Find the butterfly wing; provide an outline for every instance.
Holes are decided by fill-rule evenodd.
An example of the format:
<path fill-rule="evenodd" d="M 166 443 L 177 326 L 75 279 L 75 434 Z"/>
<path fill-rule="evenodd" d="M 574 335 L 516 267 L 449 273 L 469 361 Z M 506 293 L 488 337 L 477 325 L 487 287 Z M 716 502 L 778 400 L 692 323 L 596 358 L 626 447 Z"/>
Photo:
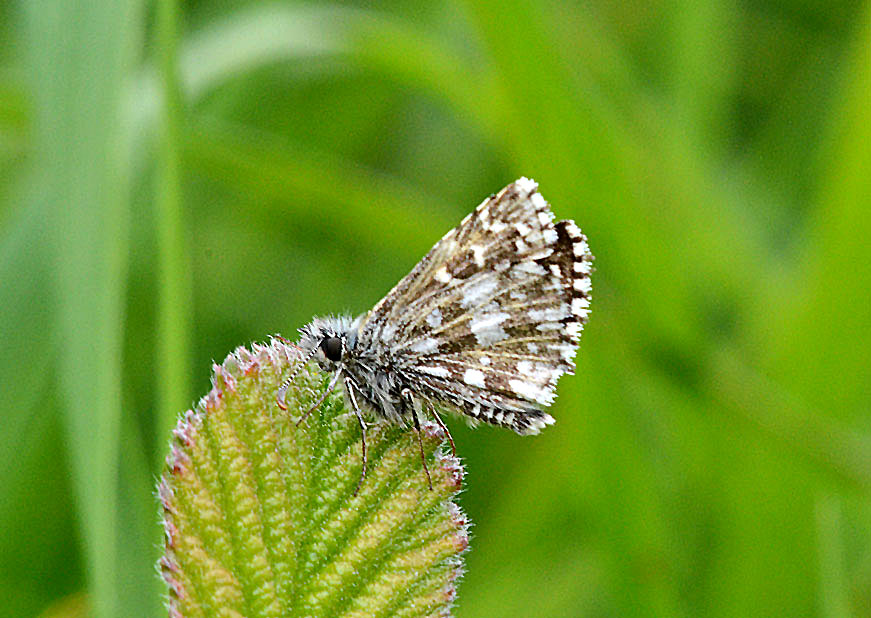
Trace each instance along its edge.
<path fill-rule="evenodd" d="M 589 311 L 591 255 L 584 235 L 572 221 L 553 222 L 553 214 L 532 180 L 521 178 L 484 202 L 438 242 L 422 260 L 362 319 L 358 339 L 379 358 L 388 358 L 418 394 L 439 405 L 456 408 L 472 418 L 512 428 L 519 433 L 534 433 L 554 420 L 541 409 L 553 402 L 556 382 L 563 373 L 572 371 L 578 340 Z"/>

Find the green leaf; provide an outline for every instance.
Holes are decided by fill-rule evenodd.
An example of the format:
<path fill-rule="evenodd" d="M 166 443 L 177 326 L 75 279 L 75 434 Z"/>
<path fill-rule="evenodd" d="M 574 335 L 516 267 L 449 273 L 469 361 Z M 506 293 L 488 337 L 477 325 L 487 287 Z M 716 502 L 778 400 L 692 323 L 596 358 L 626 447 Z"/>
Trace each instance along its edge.
<path fill-rule="evenodd" d="M 299 359 L 297 349 L 274 339 L 270 344 L 238 349 L 214 368 L 213 389 L 179 420 L 158 492 L 163 510 L 166 550 L 159 564 L 169 588 L 170 615 L 189 617 L 234 616 L 428 616 L 449 614 L 468 541 L 467 520 L 452 499 L 460 489 L 463 469 L 458 459 L 442 451 L 444 435 L 436 423 L 423 423 L 423 447 L 433 487 L 429 489 L 413 432 L 387 423 L 370 424 L 366 431 L 368 470 L 355 495 L 362 469 L 361 433 L 357 419 L 345 405 L 339 388 L 300 425 L 296 423 L 326 388 L 325 375 L 309 364 L 296 378 L 286 394 L 287 412 L 278 408 L 276 391 Z"/>

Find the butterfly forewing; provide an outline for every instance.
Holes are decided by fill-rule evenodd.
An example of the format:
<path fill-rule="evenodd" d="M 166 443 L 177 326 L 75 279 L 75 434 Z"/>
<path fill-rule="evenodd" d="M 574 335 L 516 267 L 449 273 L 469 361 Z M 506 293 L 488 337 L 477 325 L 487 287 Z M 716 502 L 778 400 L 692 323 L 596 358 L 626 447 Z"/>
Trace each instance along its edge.
<path fill-rule="evenodd" d="M 583 234 L 572 221 L 553 222 L 553 215 L 534 182 L 523 177 L 487 200 L 437 243 L 422 261 L 365 316 L 358 332 L 361 345 L 379 357 L 388 358 L 417 394 L 441 407 L 452 407 L 473 418 L 509 427 L 520 433 L 532 433 L 554 420 L 540 409 L 553 401 L 556 382 L 563 373 L 571 372 L 579 335 L 587 318 L 590 298 L 590 273 L 592 257 Z"/>

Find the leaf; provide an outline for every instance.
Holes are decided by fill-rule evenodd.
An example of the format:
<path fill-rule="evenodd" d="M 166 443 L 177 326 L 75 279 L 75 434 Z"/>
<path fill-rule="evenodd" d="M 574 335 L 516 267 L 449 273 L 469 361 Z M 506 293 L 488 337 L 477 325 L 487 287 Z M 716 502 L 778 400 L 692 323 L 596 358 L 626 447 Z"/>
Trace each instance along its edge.
<path fill-rule="evenodd" d="M 452 499 L 460 489 L 464 469 L 457 458 L 442 451 L 444 435 L 435 423 L 423 423 L 423 446 L 434 489 L 429 489 L 414 434 L 404 428 L 384 423 L 370 423 L 367 429 L 368 471 L 355 496 L 362 465 L 360 426 L 338 389 L 298 427 L 296 423 L 326 386 L 325 376 L 310 363 L 296 378 L 286 394 L 287 412 L 276 404 L 277 389 L 299 359 L 297 348 L 275 340 L 267 344 L 238 349 L 214 367 L 213 389 L 178 420 L 158 494 L 163 510 L 165 553 L 159 565 L 169 589 L 170 615 L 187 617 L 238 616 L 449 616 L 468 543 L 468 521 Z"/>

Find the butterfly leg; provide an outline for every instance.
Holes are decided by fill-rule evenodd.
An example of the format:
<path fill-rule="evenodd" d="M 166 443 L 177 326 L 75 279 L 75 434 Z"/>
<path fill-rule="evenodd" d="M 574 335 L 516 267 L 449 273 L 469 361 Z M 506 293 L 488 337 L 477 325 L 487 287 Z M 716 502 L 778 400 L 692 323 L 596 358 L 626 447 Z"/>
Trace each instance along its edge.
<path fill-rule="evenodd" d="M 452 455 L 456 457 L 456 451 L 454 442 L 451 434 L 436 410 L 435 407 L 431 407 L 432 414 L 439 425 L 444 432 L 450 444 L 452 451 Z"/>
<path fill-rule="evenodd" d="M 402 390 L 402 396 L 407 402 L 408 407 L 410 408 L 414 424 L 414 428 L 417 435 L 421 460 L 427 479 L 430 491 L 433 489 L 431 479 L 430 473 L 427 466 L 422 441 L 421 428 L 416 407 L 410 390 L 406 388 Z"/>
<path fill-rule="evenodd" d="M 362 468 L 361 475 L 353 495 L 356 496 L 366 475 L 367 461 L 366 432 L 366 425 L 359 408 L 356 397 L 354 393 L 356 386 L 352 378 L 346 377 L 344 383 L 355 414 L 359 422 L 361 429 L 362 457 Z"/>
<path fill-rule="evenodd" d="M 315 410 L 322 404 L 330 392 L 334 389 L 342 374 L 343 373 L 340 368 L 333 377 L 327 387 L 318 399 L 297 422 L 296 425 L 298 426 Z"/>

